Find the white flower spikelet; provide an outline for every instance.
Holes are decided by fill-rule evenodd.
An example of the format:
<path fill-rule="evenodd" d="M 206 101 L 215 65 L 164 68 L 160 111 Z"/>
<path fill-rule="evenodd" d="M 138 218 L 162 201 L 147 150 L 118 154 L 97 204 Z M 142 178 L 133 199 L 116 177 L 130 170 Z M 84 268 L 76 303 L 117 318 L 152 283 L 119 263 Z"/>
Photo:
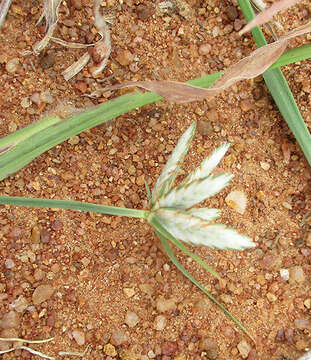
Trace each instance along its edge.
<path fill-rule="evenodd" d="M 242 250 L 248 248 L 254 247 L 255 244 L 246 236 L 240 235 L 235 230 L 228 228 L 224 225 L 220 224 L 214 224 L 210 225 L 207 221 L 194 216 L 190 212 L 167 209 L 159 209 L 154 214 L 158 218 L 165 229 L 176 238 L 185 242 L 195 245 L 203 245 L 212 248 L 224 250 L 230 249 L 235 250 Z"/>
<path fill-rule="evenodd" d="M 168 161 L 163 169 L 161 174 L 158 179 L 154 187 L 152 194 L 152 204 L 161 196 L 165 196 L 173 184 L 176 177 L 181 164 L 188 150 L 193 137 L 195 131 L 196 125 L 194 122 L 186 131 L 179 140 Z"/>
<path fill-rule="evenodd" d="M 167 208 L 186 209 L 191 207 L 216 194 L 225 187 L 234 176 L 231 174 L 220 174 L 216 175 L 212 175 L 202 179 L 195 180 L 185 185 L 181 185 L 169 191 L 166 196 L 160 198 L 156 204 L 157 208 Z"/>
<path fill-rule="evenodd" d="M 220 215 L 220 210 L 212 208 L 194 208 L 187 210 L 187 212 L 194 216 L 206 221 L 212 221 L 217 219 Z"/>
<path fill-rule="evenodd" d="M 152 194 L 152 208 L 149 222 L 156 227 L 160 223 L 170 235 L 182 241 L 196 245 L 203 245 L 209 247 L 223 250 L 228 249 L 241 250 L 256 246 L 247 236 L 240 235 L 234 230 L 220 224 L 210 224 L 210 222 L 218 218 L 220 213 L 219 209 L 197 208 L 192 208 L 193 206 L 210 197 L 216 194 L 226 186 L 232 178 L 233 174 L 223 173 L 224 174 L 211 175 L 211 173 L 221 160 L 225 154 L 229 147 L 228 143 L 223 144 L 212 153 L 210 157 L 206 158 L 197 169 L 190 173 L 180 185 L 174 188 L 172 186 L 184 157 L 187 152 L 195 130 L 195 124 L 192 124 L 182 136 L 157 181 Z"/>
<path fill-rule="evenodd" d="M 182 183 L 183 184 L 187 184 L 195 180 L 199 180 L 200 179 L 205 178 L 210 175 L 210 174 L 215 168 L 219 163 L 224 156 L 228 149 L 230 145 L 229 143 L 224 143 L 215 150 L 213 152 L 210 156 L 203 160 L 199 167 L 197 167 L 194 171 L 190 173 Z"/>

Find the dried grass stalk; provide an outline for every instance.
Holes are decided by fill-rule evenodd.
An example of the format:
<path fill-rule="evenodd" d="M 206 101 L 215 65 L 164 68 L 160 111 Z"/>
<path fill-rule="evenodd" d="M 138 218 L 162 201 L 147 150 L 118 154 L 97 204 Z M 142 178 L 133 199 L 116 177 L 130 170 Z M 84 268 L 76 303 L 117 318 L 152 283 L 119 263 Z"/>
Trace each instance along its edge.
<path fill-rule="evenodd" d="M 12 1 L 13 0 L 2 0 L 1 4 L 0 5 L 0 29 L 5 19 L 7 14 Z"/>

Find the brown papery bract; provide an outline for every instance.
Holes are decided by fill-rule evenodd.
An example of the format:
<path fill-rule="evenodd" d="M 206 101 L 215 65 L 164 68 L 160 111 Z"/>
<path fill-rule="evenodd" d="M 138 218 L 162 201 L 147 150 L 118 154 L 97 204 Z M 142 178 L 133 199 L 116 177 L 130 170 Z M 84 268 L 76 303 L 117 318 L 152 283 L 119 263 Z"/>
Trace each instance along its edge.
<path fill-rule="evenodd" d="M 249 23 L 238 33 L 241 35 L 249 31 L 256 26 L 266 23 L 272 19 L 277 13 L 290 7 L 294 5 L 301 0 L 280 0 L 275 2 L 272 6 L 265 10 L 261 12 Z"/>
<path fill-rule="evenodd" d="M 177 103 L 185 103 L 215 96 L 235 83 L 241 80 L 254 78 L 266 71 L 282 54 L 286 49 L 288 40 L 294 37 L 307 33 L 311 31 L 311 21 L 283 36 L 277 41 L 257 49 L 248 56 L 227 69 L 220 79 L 215 82 L 211 87 L 205 89 L 175 81 L 147 81 L 129 82 L 107 88 L 107 90 L 118 89 L 126 87 L 140 87 L 157 93 L 167 100 Z"/>

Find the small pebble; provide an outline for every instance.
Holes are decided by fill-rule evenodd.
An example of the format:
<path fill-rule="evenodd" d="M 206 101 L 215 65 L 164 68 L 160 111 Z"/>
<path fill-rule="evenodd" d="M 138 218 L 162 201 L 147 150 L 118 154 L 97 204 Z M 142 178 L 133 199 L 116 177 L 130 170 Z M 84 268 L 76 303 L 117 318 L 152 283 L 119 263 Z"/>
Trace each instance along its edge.
<path fill-rule="evenodd" d="M 306 244 L 307 246 L 311 247 L 311 233 L 310 231 L 307 235 Z"/>
<path fill-rule="evenodd" d="M 307 298 L 309 299 L 306 299 L 303 303 L 306 308 L 309 309 L 311 308 L 311 298 Z"/>
<path fill-rule="evenodd" d="M 7 72 L 11 74 L 15 73 L 18 70 L 20 63 L 18 58 L 14 58 L 12 59 L 7 62 L 5 67 Z"/>
<path fill-rule="evenodd" d="M 44 244 L 48 244 L 50 242 L 51 238 L 51 236 L 49 232 L 45 229 L 44 228 L 41 232 L 40 237 L 41 242 Z"/>
<path fill-rule="evenodd" d="M 34 274 L 34 278 L 36 281 L 40 281 L 40 280 L 44 279 L 44 278 L 46 274 L 44 271 L 38 268 L 36 270 L 35 268 Z"/>
<path fill-rule="evenodd" d="M 128 50 L 123 50 L 116 56 L 116 60 L 123 66 L 126 66 L 133 62 L 134 58 L 134 55 Z"/>
<path fill-rule="evenodd" d="M 275 302 L 277 300 L 277 296 L 276 296 L 272 293 L 268 292 L 266 295 L 267 298 L 269 302 Z"/>
<path fill-rule="evenodd" d="M 48 285 L 39 285 L 34 291 L 32 298 L 34 305 L 38 305 L 47 300 L 51 298 L 54 292 L 54 290 L 52 286 Z"/>
<path fill-rule="evenodd" d="M 137 355 L 133 350 L 129 349 L 122 349 L 119 354 L 120 359 L 123 360 L 138 360 L 138 356 Z"/>
<path fill-rule="evenodd" d="M 76 135 L 72 137 L 68 140 L 68 143 L 71 145 L 77 145 L 80 141 L 80 140 L 79 136 Z"/>
<path fill-rule="evenodd" d="M 129 298 L 135 295 L 135 289 L 131 288 L 123 288 L 123 292 L 127 298 Z"/>
<path fill-rule="evenodd" d="M 79 330 L 74 330 L 73 332 L 72 330 L 72 335 L 77 344 L 81 346 L 85 344 L 85 335 L 83 331 Z"/>
<path fill-rule="evenodd" d="M 109 343 L 105 345 L 103 350 L 105 354 L 105 355 L 113 357 L 116 357 L 117 356 L 117 352 L 115 348 L 112 344 Z"/>
<path fill-rule="evenodd" d="M 32 243 L 37 244 L 40 242 L 41 234 L 41 228 L 40 230 L 39 226 L 35 225 L 32 229 L 31 235 L 31 239 Z"/>
<path fill-rule="evenodd" d="M 62 229 L 63 228 L 63 224 L 61 220 L 57 219 L 51 223 L 51 227 L 54 231 L 58 231 Z"/>
<path fill-rule="evenodd" d="M 161 347 L 162 353 L 162 355 L 168 355 L 170 356 L 175 354 L 178 350 L 178 346 L 177 342 L 171 341 L 167 341 L 163 343 L 162 343 Z"/>
<path fill-rule="evenodd" d="M 305 280 L 305 275 L 302 267 L 300 266 L 295 266 L 289 269 L 289 282 L 292 283 L 303 283 Z"/>
<path fill-rule="evenodd" d="M 160 315 L 156 317 L 154 323 L 154 329 L 158 331 L 160 331 L 164 329 L 166 325 L 166 317 L 162 315 Z"/>
<path fill-rule="evenodd" d="M 199 119 L 197 123 L 197 127 L 199 134 L 204 135 L 202 136 L 207 136 L 211 134 L 213 130 L 211 123 L 208 121 Z"/>
<path fill-rule="evenodd" d="M 176 309 L 176 307 L 175 300 L 171 299 L 165 299 L 161 297 L 162 298 L 157 299 L 156 303 L 156 307 L 159 312 L 163 312 L 172 311 Z"/>
<path fill-rule="evenodd" d="M 200 313 L 205 313 L 209 310 L 211 305 L 209 299 L 207 299 L 204 297 L 205 298 L 200 298 L 199 300 L 195 302 L 194 307 L 194 309 Z"/>
<path fill-rule="evenodd" d="M 209 337 L 205 336 L 203 337 L 202 337 L 199 343 L 199 348 L 200 350 L 205 352 L 208 353 L 208 358 L 211 359 L 217 359 L 218 355 L 218 350 L 217 343 L 214 338 Z"/>
<path fill-rule="evenodd" d="M 31 102 L 37 105 L 38 106 L 40 106 L 41 102 L 40 95 L 38 92 L 36 92 L 32 94 L 30 98 Z"/>
<path fill-rule="evenodd" d="M 22 313 L 26 310 L 29 305 L 29 304 L 26 298 L 22 295 L 20 296 L 10 304 L 10 308 L 15 309 L 18 313 Z"/>
<path fill-rule="evenodd" d="M 280 274 L 281 278 L 285 281 L 288 281 L 289 279 L 289 273 L 288 269 L 280 269 Z"/>
<path fill-rule="evenodd" d="M 47 52 L 47 53 L 41 56 L 39 56 L 39 63 L 43 69 L 47 69 L 52 68 L 55 62 L 55 57 L 53 53 L 51 52 Z"/>
<path fill-rule="evenodd" d="M 247 198 L 244 192 L 242 191 L 237 190 L 230 192 L 225 199 L 227 205 L 234 209 L 234 210 L 240 214 L 244 214 L 247 204 Z"/>
<path fill-rule="evenodd" d="M 199 54 L 202 55 L 208 55 L 210 52 L 212 48 L 213 47 L 209 44 L 202 44 L 201 46 L 200 44 L 199 50 Z"/>
<path fill-rule="evenodd" d="M 47 91 L 42 92 L 40 95 L 40 99 L 43 103 L 52 104 L 53 104 L 54 100 L 53 96 L 51 95 L 50 91 L 47 90 Z"/>
<path fill-rule="evenodd" d="M 15 267 L 15 264 L 13 260 L 8 258 L 8 259 L 5 260 L 5 266 L 7 269 L 11 269 Z"/>
<path fill-rule="evenodd" d="M 270 164 L 266 162 L 260 162 L 260 165 L 263 170 L 268 171 L 270 168 Z"/>
<path fill-rule="evenodd" d="M 284 201 L 283 203 L 282 201 L 282 206 L 287 209 L 289 210 L 293 210 L 292 209 L 291 203 L 290 205 L 289 203 Z"/>
<path fill-rule="evenodd" d="M 239 19 L 235 19 L 234 22 L 234 30 L 236 31 L 240 31 L 243 25 L 244 25 L 244 21 Z"/>
<path fill-rule="evenodd" d="M 123 329 L 114 329 L 112 332 L 112 334 L 110 340 L 111 344 L 112 344 L 115 346 L 119 346 L 127 342 L 129 339 L 128 335 L 127 335 Z"/>
<path fill-rule="evenodd" d="M 157 356 L 156 355 L 153 350 L 149 350 L 151 351 L 148 351 L 147 355 L 149 359 L 153 359 Z"/>
<path fill-rule="evenodd" d="M 239 352 L 243 359 L 245 359 L 247 358 L 249 353 L 251 350 L 251 346 L 244 340 L 242 340 L 237 346 Z"/>
<path fill-rule="evenodd" d="M 28 97 L 26 97 L 22 99 L 21 102 L 21 107 L 26 109 L 27 108 L 30 106 L 31 106 L 32 102 L 31 101 Z"/>
<path fill-rule="evenodd" d="M 18 313 L 12 310 L 5 314 L 4 315 L 0 321 L 0 328 L 5 329 L 14 328 L 18 328 L 20 325 L 20 317 Z"/>
<path fill-rule="evenodd" d="M 145 177 L 146 176 L 142 175 L 136 178 L 136 184 L 140 186 L 143 186 L 145 183 Z"/>
<path fill-rule="evenodd" d="M 138 316 L 135 312 L 127 311 L 125 318 L 125 322 L 128 326 L 132 328 L 136 326 L 140 320 Z"/>
<path fill-rule="evenodd" d="M 228 17 L 231 21 L 234 21 L 238 16 L 238 12 L 235 6 L 229 6 L 226 11 L 226 13 Z"/>
<path fill-rule="evenodd" d="M 82 8 L 82 4 L 81 0 L 71 0 L 71 2 L 73 6 L 76 10 L 81 10 Z"/>
<path fill-rule="evenodd" d="M 269 271 L 274 270 L 279 267 L 279 266 L 281 263 L 281 259 L 275 255 L 273 254 L 268 254 L 264 256 L 261 261 L 262 268 Z"/>

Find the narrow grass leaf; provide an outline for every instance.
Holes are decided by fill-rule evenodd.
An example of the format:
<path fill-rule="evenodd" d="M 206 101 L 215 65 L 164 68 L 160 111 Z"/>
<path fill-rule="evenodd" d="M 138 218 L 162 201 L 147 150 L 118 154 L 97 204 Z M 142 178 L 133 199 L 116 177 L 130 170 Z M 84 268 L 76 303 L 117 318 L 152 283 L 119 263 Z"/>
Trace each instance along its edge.
<path fill-rule="evenodd" d="M 159 198 L 155 206 L 155 209 L 160 208 L 168 208 L 185 209 L 189 208 L 214 195 L 220 191 L 228 185 L 229 181 L 233 178 L 232 174 L 224 173 L 226 174 L 211 175 L 205 178 L 198 179 L 184 185 L 183 184 L 177 187 L 172 189 L 163 197 Z"/>
<path fill-rule="evenodd" d="M 206 177 L 210 175 L 210 174 L 215 168 L 219 163 L 227 151 L 230 145 L 229 143 L 225 143 L 219 147 L 215 150 L 213 152 L 210 156 L 203 160 L 199 167 L 197 167 L 194 171 L 190 173 L 182 183 L 183 184 L 187 184 L 195 180 L 198 180 Z"/>
<path fill-rule="evenodd" d="M 48 128 L 39 132 L 36 129 L 41 127 L 46 122 L 47 118 L 38 121 L 12 134 L 0 139 L 0 148 L 5 149 L 8 145 L 10 150 L 0 154 L 0 180 L 17 171 L 29 163 L 41 154 L 73 136 L 93 127 L 101 124 L 132 110 L 157 101 L 162 100 L 161 96 L 153 92 L 150 93 L 126 94 L 89 109 L 79 114 L 65 120 L 58 118 L 59 124 Z M 274 68 L 307 59 L 311 56 L 311 43 L 294 49 L 287 51 L 270 67 Z M 297 139 L 311 165 L 311 145 L 309 145 L 308 132 L 299 113 L 298 109 L 295 109 L 298 114 L 297 121 L 291 122 L 290 127 L 296 138 L 301 134 L 300 139 Z M 211 86 L 224 72 L 219 72 L 188 81 L 188 84 L 205 88 Z M 18 145 L 13 147 L 15 134 L 21 134 L 20 132 L 27 132 L 33 128 L 32 142 L 25 140 Z M 284 103 L 293 101 L 293 98 L 286 98 Z M 281 91 L 276 88 L 276 92 Z M 282 113 L 286 119 L 288 118 Z"/>
<path fill-rule="evenodd" d="M 150 203 L 151 201 L 151 197 L 152 197 L 149 186 L 148 185 L 146 181 L 146 179 L 144 182 L 147 195 L 148 202 Z"/>
<path fill-rule="evenodd" d="M 181 137 L 157 180 L 152 193 L 152 202 L 155 203 L 159 197 L 166 195 L 170 189 L 176 177 L 181 164 L 188 150 L 193 137 L 195 132 L 196 124 L 192 122 L 192 124 Z"/>
<path fill-rule="evenodd" d="M 211 225 L 207 222 L 185 211 L 179 211 L 168 209 L 158 209 L 155 213 L 164 228 L 176 238 L 185 242 L 195 245 L 201 245 L 222 250 L 232 249 L 230 250 L 241 250 L 254 247 L 255 245 L 249 237 L 238 234 L 234 229 L 231 229 L 221 224 L 215 224 Z"/>
<path fill-rule="evenodd" d="M 247 330 L 241 323 L 241 322 L 234 317 L 221 303 L 206 290 L 204 286 L 195 279 L 179 262 L 174 255 L 168 242 L 164 236 L 163 236 L 158 232 L 156 232 L 161 242 L 164 249 L 172 262 L 182 274 L 186 277 L 195 285 L 212 301 L 239 327 L 243 332 L 249 336 L 252 341 L 256 344 L 255 340 L 253 338 Z"/>
<path fill-rule="evenodd" d="M 139 218 L 147 219 L 150 211 L 144 210 L 140 210 L 110 206 L 77 201 L 67 200 L 50 199 L 36 198 L 16 197 L 12 196 L 0 196 L 0 204 L 5 205 L 27 206 L 30 207 L 51 208 L 56 209 L 65 209 L 82 211 L 87 212 L 95 212 L 104 214 Z"/>
<path fill-rule="evenodd" d="M 273 98 L 285 120 L 300 146 L 309 164 L 311 165 L 311 136 L 300 113 L 294 98 L 284 76 L 279 68 L 274 69 L 270 69 L 263 73 L 263 77 L 271 93 Z M 248 0 L 237 0 L 247 21 L 250 22 L 254 17 L 254 13 Z M 258 46 L 262 46 L 266 44 L 266 41 L 260 28 L 257 27 L 252 30 L 252 34 Z"/>
<path fill-rule="evenodd" d="M 256 26 L 266 23 L 272 19 L 277 13 L 286 9 L 294 5 L 301 0 L 281 0 L 277 1 L 268 8 L 264 10 L 260 13 L 249 23 L 238 33 L 241 35 L 249 31 Z"/>

